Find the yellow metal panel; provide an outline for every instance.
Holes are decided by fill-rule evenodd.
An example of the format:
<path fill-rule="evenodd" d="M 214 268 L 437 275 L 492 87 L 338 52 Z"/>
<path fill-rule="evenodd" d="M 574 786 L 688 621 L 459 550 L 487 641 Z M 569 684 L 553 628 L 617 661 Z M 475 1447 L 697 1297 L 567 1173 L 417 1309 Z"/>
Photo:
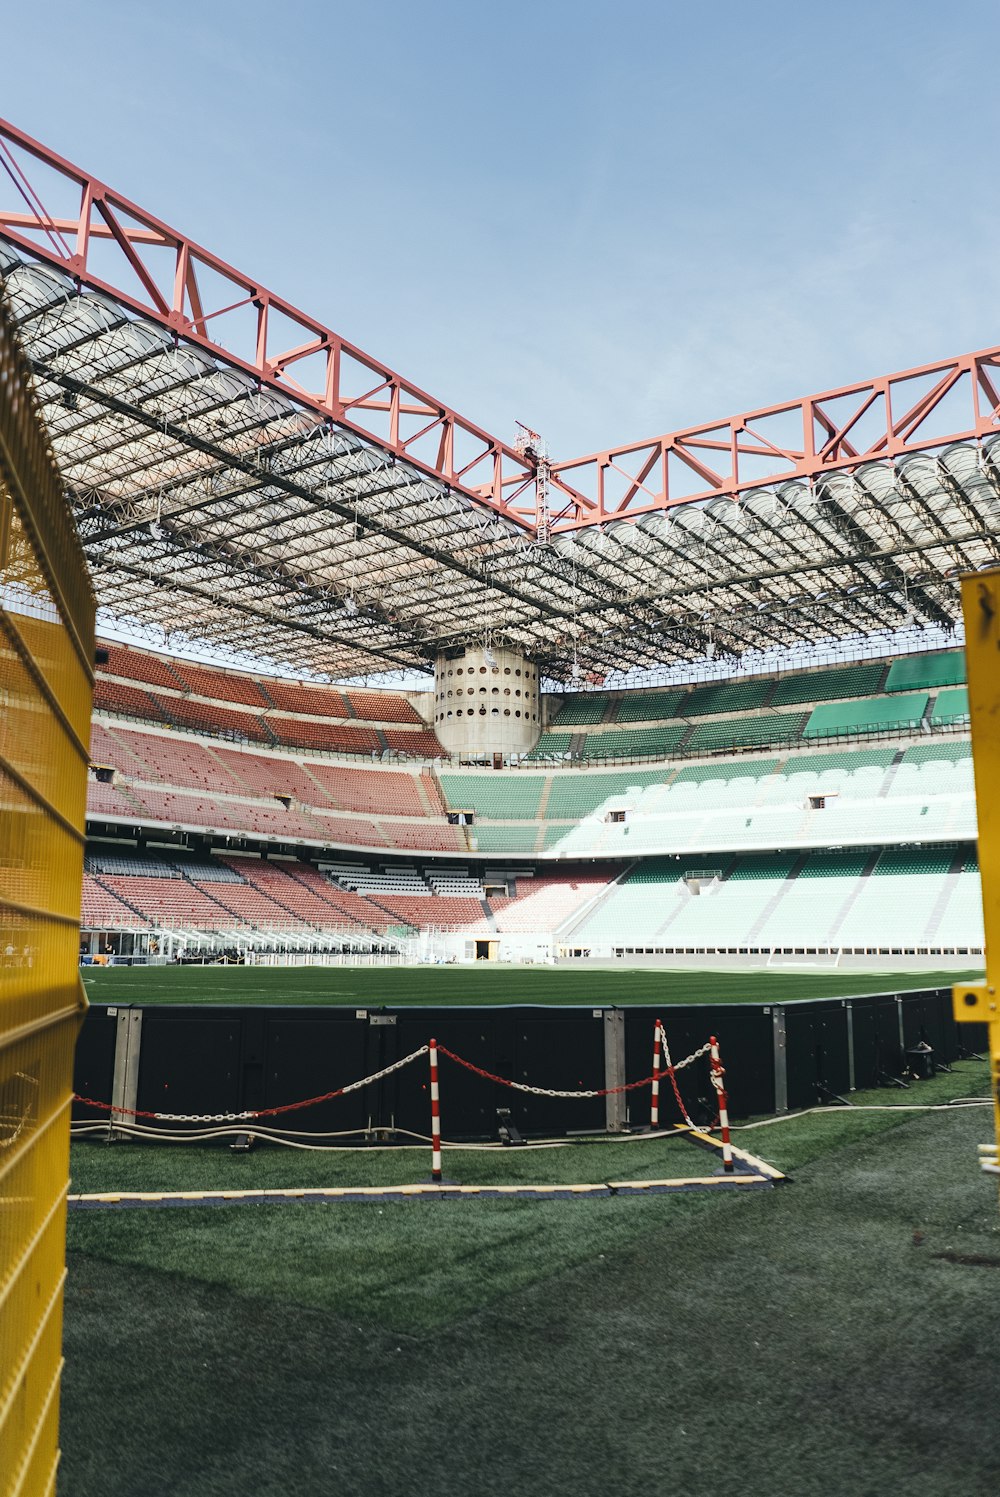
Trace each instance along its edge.
<path fill-rule="evenodd" d="M 986 984 L 956 986 L 952 992 L 956 1020 L 988 1023 L 994 1117 L 998 1146 L 1000 1142 L 1000 937 L 1000 570 L 963 579 L 962 588 L 970 714 L 978 822 L 978 840 L 984 914 L 986 965 Z"/>
<path fill-rule="evenodd" d="M 66 1207 L 73 1052 L 83 1008 L 78 962 L 88 735 L 91 704 L 94 606 L 86 569 L 58 478 L 34 409 L 29 378 L 0 304 L 0 1496 L 37 1497 L 54 1491 L 57 1465 Z"/>

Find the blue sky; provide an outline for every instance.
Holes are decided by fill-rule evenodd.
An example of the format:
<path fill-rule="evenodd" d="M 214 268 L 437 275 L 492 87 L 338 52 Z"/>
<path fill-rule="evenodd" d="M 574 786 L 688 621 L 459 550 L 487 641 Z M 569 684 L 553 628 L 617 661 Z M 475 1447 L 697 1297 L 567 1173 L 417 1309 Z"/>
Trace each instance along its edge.
<path fill-rule="evenodd" d="M 90 170 L 495 433 L 510 439 L 517 418 L 543 432 L 558 459 L 1000 342 L 995 59 L 1000 49 L 1000 6 L 975 0 L 954 3 L 696 4 L 545 0 L 499 5 L 441 3 L 190 0 L 147 6 L 115 0 L 7 8 L 0 114 Z"/>

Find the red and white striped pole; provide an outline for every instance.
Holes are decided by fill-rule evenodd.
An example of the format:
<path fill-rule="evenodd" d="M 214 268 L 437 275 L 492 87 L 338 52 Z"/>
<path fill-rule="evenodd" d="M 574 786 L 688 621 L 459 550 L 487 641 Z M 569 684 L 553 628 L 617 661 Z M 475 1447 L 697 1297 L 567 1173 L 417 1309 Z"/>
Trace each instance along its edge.
<path fill-rule="evenodd" d="M 651 1128 L 655 1130 L 659 1128 L 659 1081 L 661 1042 L 661 1021 L 657 1019 L 654 1026 L 654 1045 L 652 1071 L 651 1106 Z"/>
<path fill-rule="evenodd" d="M 432 1183 L 441 1183 L 442 1174 L 440 1116 L 437 1040 L 432 1038 L 429 1043 L 432 1144 Z"/>
<path fill-rule="evenodd" d="M 714 1036 L 710 1036 L 710 1055 L 711 1079 L 718 1096 L 719 1116 L 723 1157 L 723 1168 L 725 1173 L 732 1173 L 734 1169 L 728 1114 L 728 1100 L 724 1082 L 725 1070 L 721 1063 L 718 1039 Z"/>

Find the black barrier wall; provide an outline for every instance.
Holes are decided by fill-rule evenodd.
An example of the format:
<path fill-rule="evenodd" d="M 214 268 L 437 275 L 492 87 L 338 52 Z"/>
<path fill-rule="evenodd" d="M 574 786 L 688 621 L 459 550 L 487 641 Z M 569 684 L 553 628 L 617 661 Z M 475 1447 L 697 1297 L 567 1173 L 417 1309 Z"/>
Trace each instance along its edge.
<path fill-rule="evenodd" d="M 662 1017 L 674 1065 L 678 1065 L 715 1034 L 720 1040 L 733 1119 L 800 1108 L 881 1084 L 893 1085 L 918 1064 L 917 1046 L 930 1045 L 935 1063 L 944 1065 L 986 1042 L 985 1027 L 954 1024 L 950 988 L 910 993 L 768 1005 L 715 1005 L 611 1010 L 531 1007 L 374 1010 L 242 1007 L 91 1007 L 77 1047 L 74 1086 L 80 1096 L 129 1112 L 180 1114 L 198 1119 L 289 1106 L 387 1070 L 432 1038 L 478 1070 L 441 1057 L 441 1109 L 444 1136 L 452 1139 L 496 1138 L 499 1109 L 507 1109 L 519 1132 L 533 1137 L 649 1124 L 650 1088 L 636 1088 L 610 1108 L 605 1098 L 580 1095 L 648 1077 L 652 1072 L 654 1022 Z M 426 1137 L 429 1131 L 429 1066 L 423 1057 L 349 1094 L 267 1120 L 306 1133 L 411 1133 Z M 716 1108 L 705 1056 L 676 1073 L 683 1105 L 696 1123 L 712 1121 Z M 681 1115 L 668 1078 L 661 1079 L 661 1121 L 670 1123 Z M 480 1073 L 571 1096 L 555 1097 L 517 1091 Z M 109 1114 L 76 1101 L 73 1121 L 99 1121 Z M 148 1127 L 174 1126 L 146 1117 Z"/>

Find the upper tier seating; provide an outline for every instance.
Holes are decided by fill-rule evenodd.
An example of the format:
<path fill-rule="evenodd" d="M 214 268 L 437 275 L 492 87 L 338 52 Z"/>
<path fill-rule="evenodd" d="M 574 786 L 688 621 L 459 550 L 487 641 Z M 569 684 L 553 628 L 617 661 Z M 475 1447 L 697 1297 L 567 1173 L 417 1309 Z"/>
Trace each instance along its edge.
<path fill-rule="evenodd" d="M 382 745 L 375 729 L 365 726 L 351 726 L 278 716 L 272 713 L 264 719 L 273 741 L 286 746 L 314 748 L 320 751 L 370 755 L 381 753 Z"/>
<path fill-rule="evenodd" d="M 641 723 L 652 723 L 671 719 L 678 715 L 679 704 L 686 694 L 682 688 L 669 691 L 639 691 L 622 696 L 617 703 L 617 712 L 614 720 L 620 723 L 636 722 Z"/>
<path fill-rule="evenodd" d="M 301 714 L 316 717 L 330 717 L 342 720 L 352 715 L 345 698 L 338 688 L 269 679 L 266 688 L 271 706 L 284 713 Z"/>
<path fill-rule="evenodd" d="M 779 679 L 776 683 L 770 704 L 774 707 L 871 695 L 878 691 L 885 671 L 883 660 L 814 671 L 799 672 Z"/>
<path fill-rule="evenodd" d="M 219 706 L 192 698 L 162 696 L 157 699 L 164 715 L 176 726 L 189 728 L 211 734 L 262 743 L 270 743 L 276 740 L 265 724 L 265 720 L 251 711 Z"/>
<path fill-rule="evenodd" d="M 108 675 L 164 687 L 174 691 L 186 689 L 187 684 L 165 659 L 141 650 L 121 645 L 108 644 L 101 647 L 108 651 L 108 662 L 99 669 Z"/>
<path fill-rule="evenodd" d="M 318 684 L 280 681 L 180 660 L 168 661 L 136 648 L 108 645 L 109 663 L 98 671 L 95 693 L 96 709 L 266 744 L 275 743 L 369 756 L 380 755 L 386 749 L 416 757 L 440 757 L 441 746 L 409 700 L 399 692 L 368 690 L 343 690 Z M 145 686 L 166 689 L 161 693 L 144 691 Z M 119 674 L 124 681 L 107 679 Z"/>
<path fill-rule="evenodd" d="M 969 695 L 966 686 L 940 690 L 937 695 L 931 715 L 931 722 L 945 724 L 963 724 L 969 721 Z"/>
<path fill-rule="evenodd" d="M 653 757 L 664 758 L 679 746 L 690 730 L 688 723 L 673 723 L 652 727 L 591 731 L 584 737 L 580 754 L 582 758 L 593 759 Z"/>
<path fill-rule="evenodd" d="M 692 753 L 707 753 L 730 748 L 794 742 L 801 738 L 806 719 L 806 714 L 791 712 L 771 712 L 760 716 L 730 718 L 696 725 L 685 747 Z"/>
<path fill-rule="evenodd" d="M 423 720 L 409 701 L 399 693 L 352 689 L 342 692 L 351 714 L 359 719 L 375 722 L 389 722 L 424 727 Z"/>
<path fill-rule="evenodd" d="M 537 743 L 532 751 L 524 756 L 528 760 L 556 757 L 563 757 L 568 756 L 573 737 L 571 733 L 545 730 L 541 733 Z"/>
<path fill-rule="evenodd" d="M 268 695 L 259 683 L 251 677 L 243 674 L 226 672 L 187 662 L 178 661 L 173 668 L 175 673 L 182 676 L 186 687 L 190 692 L 200 697 L 236 703 L 263 710 L 271 705 Z"/>
<path fill-rule="evenodd" d="M 862 700 L 821 704 L 814 709 L 804 729 L 803 737 L 831 737 L 868 731 L 900 731 L 918 726 L 926 711 L 930 699 L 927 692 L 903 696 L 870 698 Z"/>
<path fill-rule="evenodd" d="M 897 659 L 890 666 L 884 690 L 889 693 L 963 684 L 966 679 L 964 650 L 953 651 L 904 656 Z"/>
<path fill-rule="evenodd" d="M 608 708 L 610 698 L 604 693 L 579 693 L 565 698 L 557 716 L 558 725 L 560 729 L 570 726 L 596 724 L 602 721 Z"/>
<path fill-rule="evenodd" d="M 107 712 L 162 723 L 168 720 L 159 703 L 161 699 L 154 697 L 140 687 L 123 684 L 98 675 L 95 680 L 93 700 L 94 710 Z"/>
<path fill-rule="evenodd" d="M 744 679 L 708 683 L 693 689 L 684 697 L 678 708 L 678 715 L 688 717 L 747 711 L 762 707 L 769 697 L 774 683 L 770 677 L 748 677 Z"/>

